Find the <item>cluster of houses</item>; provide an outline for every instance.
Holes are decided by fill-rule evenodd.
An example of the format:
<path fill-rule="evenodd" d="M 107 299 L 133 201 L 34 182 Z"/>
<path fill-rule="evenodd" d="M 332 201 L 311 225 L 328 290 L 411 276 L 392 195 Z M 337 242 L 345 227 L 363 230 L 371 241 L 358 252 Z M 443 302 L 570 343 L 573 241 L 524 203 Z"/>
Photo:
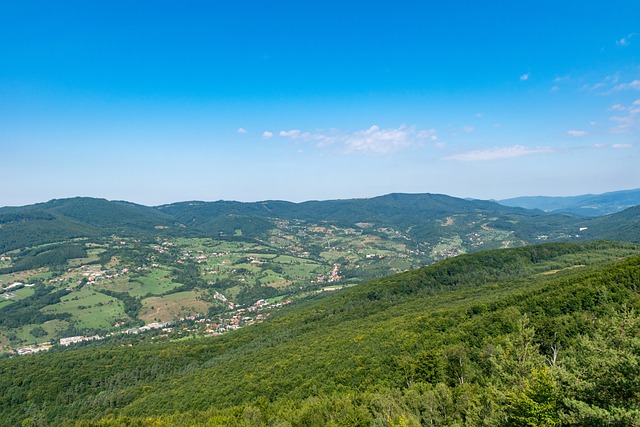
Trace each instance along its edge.
<path fill-rule="evenodd" d="M 435 260 L 458 256 L 459 255 L 464 252 L 461 252 L 460 248 L 456 247 L 449 247 L 435 252 L 434 260 L 435 258 Z"/>
<path fill-rule="evenodd" d="M 212 336 L 220 335 L 252 324 L 259 323 L 268 318 L 270 314 L 267 310 L 279 308 L 291 303 L 290 298 L 276 303 L 270 303 L 262 299 L 248 307 L 236 309 L 230 316 L 222 317 L 214 321 L 198 315 L 193 315 L 182 317 L 173 322 L 160 323 L 156 322 L 135 328 L 129 328 L 119 333 L 134 335 L 151 331 L 162 331 L 166 337 L 175 332 L 179 335 L 186 333 L 202 333 Z M 106 336 L 95 335 L 91 336 L 76 336 L 61 338 L 58 343 L 62 346 L 68 346 L 72 344 L 103 339 L 117 334 L 113 333 Z M 25 346 L 15 352 L 19 355 L 33 354 L 44 350 L 48 350 L 53 346 L 50 344 Z M 227 299 L 221 294 L 217 294 L 221 297 Z M 123 326 L 123 324 L 117 324 L 114 326 Z"/>
<path fill-rule="evenodd" d="M 25 355 L 39 353 L 37 352 L 49 350 L 52 346 L 51 344 L 43 344 L 41 345 L 32 345 L 21 348 L 15 351 L 19 355 Z"/>
<path fill-rule="evenodd" d="M 59 341 L 60 345 L 65 346 L 72 344 L 86 341 L 99 340 L 106 338 L 98 335 L 93 335 L 95 336 L 77 336 L 62 338 Z"/>

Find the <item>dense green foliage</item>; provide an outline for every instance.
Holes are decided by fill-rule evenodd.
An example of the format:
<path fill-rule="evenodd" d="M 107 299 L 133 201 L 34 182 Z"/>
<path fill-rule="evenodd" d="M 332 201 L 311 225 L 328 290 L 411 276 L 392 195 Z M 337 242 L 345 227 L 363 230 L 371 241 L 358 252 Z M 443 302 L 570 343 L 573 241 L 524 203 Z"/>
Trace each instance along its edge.
<path fill-rule="evenodd" d="M 275 297 L 281 293 L 275 288 L 269 286 L 261 285 L 257 285 L 255 286 L 248 286 L 243 288 L 240 292 L 237 297 L 237 303 L 244 305 L 250 305 L 257 301 L 261 299 L 265 299 Z"/>
<path fill-rule="evenodd" d="M 98 236 L 101 232 L 96 228 L 50 212 L 33 208 L 15 208 L 15 212 L 6 208 L 0 208 L 0 254 L 8 251 L 42 244 L 69 240 L 74 238 Z"/>
<path fill-rule="evenodd" d="M 391 194 L 369 199 L 334 200 L 297 203 L 274 201 L 247 203 L 226 201 L 210 202 L 186 202 L 154 207 L 148 207 L 126 202 L 87 198 L 60 199 L 29 206 L 0 208 L 0 253 L 16 249 L 82 237 L 107 237 L 113 234 L 144 237 L 161 235 L 174 236 L 209 236 L 232 239 L 265 239 L 277 220 L 326 223 L 346 227 L 353 227 L 358 223 L 370 223 L 374 228 L 387 227 L 405 231 L 417 242 L 435 242 L 452 236 L 480 232 L 483 226 L 507 233 L 513 233 L 512 245 L 538 243 L 541 236 L 550 241 L 575 239 L 579 227 L 590 227 L 591 222 L 568 216 L 505 206 L 490 201 L 466 200 L 435 194 Z M 637 221 L 638 211 L 593 223 L 595 230 L 588 232 L 588 239 L 613 238 L 612 228 L 620 227 L 622 219 L 632 215 Z M 626 241 L 640 242 L 640 232 L 634 227 L 616 235 Z M 452 227 L 442 227 L 443 220 L 455 218 Z M 482 249 L 500 246 L 486 242 Z"/>
<path fill-rule="evenodd" d="M 640 255 L 614 261 L 638 249 L 630 244 L 597 242 L 588 245 L 556 244 L 466 254 L 425 268 L 377 280 L 330 295 L 324 294 L 281 312 L 268 322 L 215 338 L 165 343 L 142 342 L 131 347 L 98 345 L 0 361 L 0 425 L 219 425 L 258 426 L 371 425 L 390 426 L 445 425 L 582 426 L 633 425 L 640 421 L 640 329 L 640 293 Z"/>
<path fill-rule="evenodd" d="M 0 326 L 11 328 L 15 328 L 20 326 L 34 324 L 41 324 L 49 320 L 68 318 L 69 314 L 45 314 L 40 311 L 43 307 L 60 302 L 60 298 L 70 292 L 65 290 L 53 291 L 53 287 L 43 286 L 36 288 L 34 294 L 22 300 L 3 308 L 0 312 Z"/>
<path fill-rule="evenodd" d="M 124 306 L 124 310 L 127 315 L 133 319 L 137 319 L 138 314 L 142 306 L 142 305 L 138 299 L 131 296 L 127 293 L 121 292 L 117 292 L 110 290 L 105 289 L 100 291 L 102 293 L 109 296 L 116 298 L 122 302 Z"/>
<path fill-rule="evenodd" d="M 0 269 L 0 274 L 8 273 L 27 270 L 43 267 L 57 267 L 66 263 L 69 259 L 86 257 L 87 253 L 83 244 L 71 243 L 66 243 L 55 245 L 43 246 L 27 250 L 20 251 L 17 255 L 17 259 L 10 268 Z"/>

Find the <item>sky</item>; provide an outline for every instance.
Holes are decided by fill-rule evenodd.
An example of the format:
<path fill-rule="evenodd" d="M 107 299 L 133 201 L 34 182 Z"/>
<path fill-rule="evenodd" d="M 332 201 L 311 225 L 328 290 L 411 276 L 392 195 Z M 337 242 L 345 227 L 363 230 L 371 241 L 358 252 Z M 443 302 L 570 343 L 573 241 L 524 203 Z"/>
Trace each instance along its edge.
<path fill-rule="evenodd" d="M 391 193 L 436 193 L 483 199 L 499 199 L 529 195 L 562 196 L 640 188 L 640 4 L 637 0 L 603 1 L 391 1 L 161 1 L 35 1 L 0 1 L 0 206 L 23 205 L 74 196 L 90 196 L 153 205 L 189 200 L 296 201 L 371 197 Z"/>

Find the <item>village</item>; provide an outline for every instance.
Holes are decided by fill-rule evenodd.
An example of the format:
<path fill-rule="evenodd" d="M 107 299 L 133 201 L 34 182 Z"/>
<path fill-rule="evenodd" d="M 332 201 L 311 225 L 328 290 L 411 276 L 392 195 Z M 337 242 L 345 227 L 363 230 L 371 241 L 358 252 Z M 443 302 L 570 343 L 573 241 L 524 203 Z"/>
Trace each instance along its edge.
<path fill-rule="evenodd" d="M 53 272 L 42 270 L 28 274 L 6 275 L 0 285 L 0 302 L 14 303 L 29 297 L 42 288 L 53 287 L 62 294 L 41 311 L 48 316 L 71 316 L 74 322 L 58 321 L 45 326 L 46 331 L 35 330 L 39 335 L 30 335 L 34 328 L 30 326 L 16 332 L 4 349 L 12 354 L 30 354 L 56 347 L 63 347 L 122 336 L 152 337 L 156 339 L 219 335 L 266 320 L 272 311 L 290 303 L 292 298 L 303 298 L 319 292 L 335 291 L 358 283 L 357 270 L 373 264 L 388 265 L 389 272 L 405 271 L 428 254 L 429 248 L 419 242 L 412 248 L 407 245 L 408 237 L 391 228 L 368 231 L 394 237 L 393 243 L 387 244 L 375 234 L 363 234 L 362 230 L 292 223 L 283 223 L 273 234 L 270 242 L 225 241 L 212 239 L 178 239 L 156 237 L 154 242 L 143 243 L 139 240 L 113 235 L 106 243 L 86 245 L 88 255 Z M 264 294 L 256 294 L 252 303 L 245 297 L 238 302 L 240 291 L 251 288 L 271 290 Z M 3 254 L 5 266 L 9 266 L 16 259 Z M 287 254 L 277 253 L 274 247 L 286 248 Z M 76 335 L 64 334 L 65 327 Z M 180 275 L 180 271 L 188 271 L 190 275 Z"/>
<path fill-rule="evenodd" d="M 25 346 L 15 350 L 14 355 L 27 355 L 49 350 L 57 345 L 65 347 L 75 344 L 101 340 L 124 335 L 137 335 L 152 332 L 158 332 L 151 338 L 179 339 L 186 336 L 218 336 L 241 328 L 259 323 L 269 318 L 272 310 L 276 310 L 291 303 L 290 298 L 278 302 L 270 303 L 262 299 L 245 308 L 238 308 L 216 319 L 207 318 L 201 314 L 193 314 L 180 317 L 172 321 L 164 323 L 154 322 L 138 327 L 124 329 L 104 335 L 76 336 L 60 338 L 57 343 L 51 342 Z M 224 298 L 220 293 L 218 296 Z"/>

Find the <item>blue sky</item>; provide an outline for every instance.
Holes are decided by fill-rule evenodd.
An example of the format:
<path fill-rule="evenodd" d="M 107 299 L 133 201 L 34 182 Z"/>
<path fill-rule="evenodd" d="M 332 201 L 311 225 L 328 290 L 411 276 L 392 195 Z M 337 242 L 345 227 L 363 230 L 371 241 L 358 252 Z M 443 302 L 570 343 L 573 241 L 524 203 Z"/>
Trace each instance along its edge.
<path fill-rule="evenodd" d="M 640 2 L 629 0 L 613 2 L 595 1 L 394 2 L 122 1 L 32 1 L 0 2 L 0 166 L 2 173 L 0 205 L 20 205 L 79 195 L 125 200 L 151 205 L 187 200 L 302 200 L 368 197 L 394 192 L 441 193 L 462 197 L 497 199 L 526 195 L 571 195 L 640 188 Z"/>

